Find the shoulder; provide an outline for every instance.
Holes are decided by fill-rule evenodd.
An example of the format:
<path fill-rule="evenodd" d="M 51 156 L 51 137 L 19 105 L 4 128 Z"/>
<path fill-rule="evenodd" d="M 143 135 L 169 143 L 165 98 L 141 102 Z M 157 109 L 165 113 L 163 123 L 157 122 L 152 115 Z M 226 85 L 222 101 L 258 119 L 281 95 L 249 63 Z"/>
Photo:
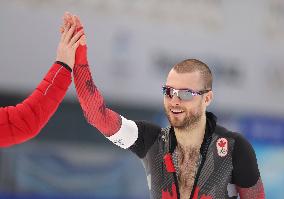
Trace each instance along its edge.
<path fill-rule="evenodd" d="M 219 136 L 222 137 L 230 138 L 234 140 L 236 145 L 250 145 L 250 144 L 246 138 L 240 133 L 231 131 L 222 126 L 218 125 L 216 125 L 216 128 L 214 133 Z"/>
<path fill-rule="evenodd" d="M 143 158 L 151 147 L 154 144 L 158 137 L 161 133 L 161 127 L 155 124 L 145 121 L 134 121 L 138 128 L 138 137 L 136 141 L 130 148 L 130 150 L 137 154 L 140 158 Z"/>
<path fill-rule="evenodd" d="M 151 134 L 155 134 L 155 135 L 160 133 L 162 128 L 160 126 L 150 122 L 146 121 L 143 121 L 139 120 L 141 121 L 134 121 L 136 124 L 138 128 L 139 133 Z"/>
<path fill-rule="evenodd" d="M 233 145 L 233 159 L 242 159 L 246 157 L 248 157 L 245 159 L 251 159 L 255 160 L 255 152 L 250 142 L 240 133 L 230 131 L 223 127 L 219 125 L 217 125 L 214 133 L 219 137 L 226 138 L 232 141 Z"/>
<path fill-rule="evenodd" d="M 256 155 L 252 145 L 251 144 L 241 133 L 232 132 L 221 126 L 217 125 L 215 130 L 215 134 L 220 137 L 224 137 L 233 141 L 234 142 L 233 147 L 232 155 L 233 167 L 233 183 L 241 187 L 250 187 L 256 184 L 257 180 L 259 179 L 260 175 L 258 167 Z"/>

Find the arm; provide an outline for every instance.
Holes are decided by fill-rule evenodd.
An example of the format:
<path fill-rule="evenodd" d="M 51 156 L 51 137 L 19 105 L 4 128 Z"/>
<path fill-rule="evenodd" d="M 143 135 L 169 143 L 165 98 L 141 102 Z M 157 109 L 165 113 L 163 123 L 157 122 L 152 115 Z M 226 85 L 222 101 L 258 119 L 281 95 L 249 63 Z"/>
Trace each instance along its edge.
<path fill-rule="evenodd" d="M 115 144 L 125 149 L 130 149 L 140 157 L 144 156 L 146 152 L 154 141 L 160 131 L 160 127 L 144 122 L 136 122 L 127 119 L 106 107 L 103 97 L 98 89 L 95 85 L 91 75 L 90 69 L 87 58 L 87 49 L 85 37 L 83 36 L 80 44 L 76 52 L 74 71 L 73 73 L 75 86 L 80 104 L 87 122 L 99 130 L 104 136 Z M 83 29 L 79 20 L 77 17 L 77 24 L 80 24 L 78 29 Z M 70 22 L 70 17 L 67 13 L 65 20 Z"/>
<path fill-rule="evenodd" d="M 86 45 L 82 46 L 79 46 L 76 53 L 74 72 L 74 81 L 77 94 L 80 104 L 83 110 L 84 115 L 88 123 L 98 129 L 104 136 L 115 144 L 125 149 L 129 149 L 139 156 L 140 158 L 144 157 L 146 153 L 150 147 L 154 142 L 156 138 L 160 132 L 160 127 L 146 122 L 129 120 L 115 112 L 106 107 L 104 100 L 97 87 L 96 87 L 92 78 L 86 55 L 87 53 L 87 49 Z"/>
<path fill-rule="evenodd" d="M 121 126 L 123 118 L 120 115 L 106 107 L 104 100 L 100 92 L 97 87 L 96 87 L 92 78 L 90 70 L 87 59 L 87 45 L 80 45 L 77 50 L 75 58 L 74 77 L 75 88 L 76 88 L 78 98 L 86 119 L 91 125 L 95 127 L 106 136 L 110 137 L 117 133 Z"/>
<path fill-rule="evenodd" d="M 70 28 L 67 24 L 66 31 L 62 34 L 57 51 L 57 58 L 55 63 L 33 93 L 21 103 L 15 106 L 0 108 L 0 147 L 5 147 L 23 142 L 36 136 L 56 110 L 59 104 L 63 99 L 66 92 L 71 82 L 71 73 L 74 63 L 75 51 L 79 44 L 78 40 L 82 34 L 82 32 L 77 33 L 73 38 L 72 36 L 75 30 L 75 26 Z"/>
<path fill-rule="evenodd" d="M 77 93 L 78 98 L 87 122 L 96 128 L 105 136 L 114 143 L 121 147 L 125 149 L 133 145 L 136 140 L 138 136 L 138 129 L 136 124 L 132 121 L 126 119 L 115 112 L 106 107 L 104 100 L 100 92 L 95 85 L 93 80 L 91 74 L 87 59 L 87 49 L 86 45 L 80 45 L 76 51 L 74 73 L 74 80 L 75 86 Z"/>
<path fill-rule="evenodd" d="M 4 147 L 23 142 L 32 138 L 37 135 L 53 114 L 57 108 L 59 104 L 63 99 L 68 87 L 71 82 L 71 73 L 66 68 L 56 62 L 51 68 L 42 81 L 33 93 L 21 103 L 20 103 L 15 106 L 11 106 L 0 108 L 0 130 L 1 134 L 0 139 L 0 146 Z"/>
<path fill-rule="evenodd" d="M 241 199 L 264 199 L 265 197 L 264 190 L 257 163 L 256 156 L 254 150 L 249 142 L 245 138 L 238 134 L 235 140 L 236 140 L 235 146 L 233 154 L 233 167 L 234 165 L 233 174 L 233 183 L 237 186 L 237 190 Z"/>

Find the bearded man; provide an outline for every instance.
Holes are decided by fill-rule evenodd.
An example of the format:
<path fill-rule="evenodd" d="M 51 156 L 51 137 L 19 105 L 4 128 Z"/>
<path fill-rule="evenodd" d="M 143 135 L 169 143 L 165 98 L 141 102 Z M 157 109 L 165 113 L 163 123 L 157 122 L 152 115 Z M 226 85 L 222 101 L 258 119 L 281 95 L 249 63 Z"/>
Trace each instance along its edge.
<path fill-rule="evenodd" d="M 212 82 L 212 74 L 207 64 L 195 59 L 188 59 L 174 65 L 169 73 L 165 84 L 162 89 L 164 101 L 165 112 L 171 125 L 165 128 L 143 121 L 132 121 L 107 108 L 103 98 L 93 81 L 87 59 L 87 50 L 86 43 L 77 47 L 74 70 L 74 82 L 80 103 L 87 121 L 101 132 L 104 136 L 115 144 L 134 153 L 143 161 L 146 172 L 151 199 L 236 199 L 239 195 L 241 199 L 265 199 L 264 191 L 254 151 L 252 147 L 244 137 L 237 133 L 232 132 L 218 125 L 214 114 L 206 111 L 213 99 Z M 74 16 L 68 13 L 64 16 L 65 24 Z M 77 16 L 78 31 L 83 28 Z"/>

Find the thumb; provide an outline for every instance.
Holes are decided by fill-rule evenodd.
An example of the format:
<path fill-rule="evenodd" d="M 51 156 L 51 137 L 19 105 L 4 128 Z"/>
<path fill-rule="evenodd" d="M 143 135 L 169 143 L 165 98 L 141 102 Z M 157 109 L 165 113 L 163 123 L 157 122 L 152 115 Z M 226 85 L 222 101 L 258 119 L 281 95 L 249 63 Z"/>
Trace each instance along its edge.
<path fill-rule="evenodd" d="M 80 45 L 82 45 L 82 46 L 86 45 L 86 36 L 84 34 L 79 40 Z"/>

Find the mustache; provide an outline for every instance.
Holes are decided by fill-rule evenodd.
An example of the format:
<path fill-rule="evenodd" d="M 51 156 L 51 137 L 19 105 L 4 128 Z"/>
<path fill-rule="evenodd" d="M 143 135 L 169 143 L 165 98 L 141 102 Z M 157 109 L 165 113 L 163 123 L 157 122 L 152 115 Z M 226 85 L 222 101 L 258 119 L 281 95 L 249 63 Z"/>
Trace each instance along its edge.
<path fill-rule="evenodd" d="M 185 107 L 181 106 L 168 106 L 168 109 L 177 108 L 181 109 L 186 110 Z"/>

